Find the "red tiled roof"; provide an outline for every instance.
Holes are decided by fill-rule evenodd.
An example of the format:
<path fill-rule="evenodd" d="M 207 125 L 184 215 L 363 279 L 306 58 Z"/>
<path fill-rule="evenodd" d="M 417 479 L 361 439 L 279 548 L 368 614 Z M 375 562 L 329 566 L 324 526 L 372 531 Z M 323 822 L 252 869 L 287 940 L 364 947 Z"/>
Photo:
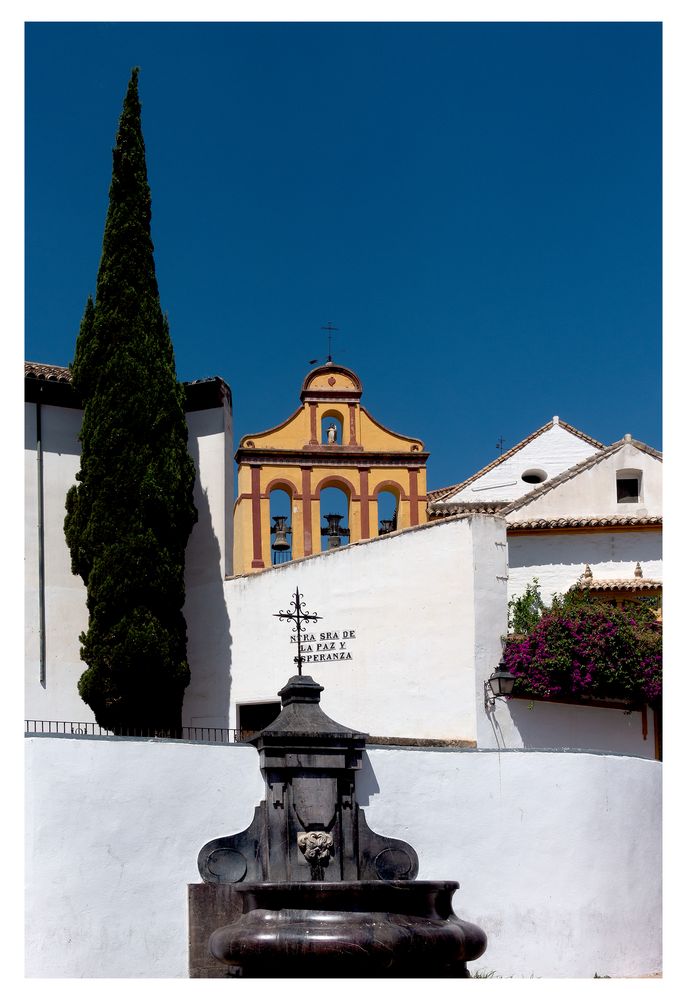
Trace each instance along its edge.
<path fill-rule="evenodd" d="M 25 362 L 25 378 L 32 378 L 55 382 L 71 383 L 71 373 L 70 368 L 31 362 Z"/>
<path fill-rule="evenodd" d="M 641 590 L 653 590 L 662 588 L 662 581 L 639 578 L 628 578 L 624 579 L 616 579 L 600 580 L 594 579 L 588 582 L 582 580 L 577 586 L 593 591 L 624 590 L 634 591 Z"/>

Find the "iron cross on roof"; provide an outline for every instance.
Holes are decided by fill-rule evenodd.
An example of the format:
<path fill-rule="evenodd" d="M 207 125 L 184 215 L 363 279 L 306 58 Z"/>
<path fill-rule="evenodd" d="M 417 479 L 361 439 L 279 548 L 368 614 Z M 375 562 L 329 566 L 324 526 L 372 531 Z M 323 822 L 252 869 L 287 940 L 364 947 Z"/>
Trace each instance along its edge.
<path fill-rule="evenodd" d="M 292 631 L 296 633 L 298 652 L 294 660 L 298 668 L 298 674 L 302 676 L 301 635 L 301 631 L 303 623 L 321 620 L 321 616 L 315 613 L 310 613 L 303 610 L 306 606 L 305 601 L 301 599 L 298 588 L 297 588 L 293 599 L 290 603 L 294 609 L 293 611 L 281 611 L 273 615 L 283 621 L 285 620 L 296 623 Z"/>
<path fill-rule="evenodd" d="M 320 328 L 328 333 L 328 361 L 331 362 L 332 360 L 332 348 L 331 344 L 332 340 L 332 332 L 338 332 L 338 329 L 330 322 L 325 326 Z"/>

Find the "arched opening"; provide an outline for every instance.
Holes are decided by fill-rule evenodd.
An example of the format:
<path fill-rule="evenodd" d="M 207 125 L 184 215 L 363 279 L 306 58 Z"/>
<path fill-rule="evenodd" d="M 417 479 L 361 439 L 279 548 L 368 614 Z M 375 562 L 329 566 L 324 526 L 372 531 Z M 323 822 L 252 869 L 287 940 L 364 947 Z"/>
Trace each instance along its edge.
<path fill-rule="evenodd" d="M 398 515 L 399 501 L 398 496 L 389 490 L 383 490 L 377 495 L 378 505 L 378 534 L 383 535 L 396 530 L 398 526 Z"/>
<path fill-rule="evenodd" d="M 343 442 L 343 422 L 342 415 L 336 411 L 328 411 L 321 416 L 320 425 L 320 439 L 322 444 L 329 445 L 341 445 Z"/>
<path fill-rule="evenodd" d="M 349 500 L 347 495 L 342 489 L 335 487 L 325 487 L 320 494 L 321 550 L 326 551 L 347 544 L 349 539 Z"/>
<path fill-rule="evenodd" d="M 270 521 L 271 555 L 272 565 L 281 564 L 292 560 L 291 533 L 291 496 L 285 489 L 277 487 L 271 490 L 269 495 L 270 511 Z"/>

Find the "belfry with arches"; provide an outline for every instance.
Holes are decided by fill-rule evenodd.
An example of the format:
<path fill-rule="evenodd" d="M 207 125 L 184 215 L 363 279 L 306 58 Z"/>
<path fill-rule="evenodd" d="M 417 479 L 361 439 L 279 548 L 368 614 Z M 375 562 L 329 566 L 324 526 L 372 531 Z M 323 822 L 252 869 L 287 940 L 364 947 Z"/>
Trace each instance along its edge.
<path fill-rule="evenodd" d="M 234 574 L 252 573 L 288 560 L 306 557 L 333 548 L 427 522 L 426 467 L 428 456 L 421 440 L 392 432 L 377 421 L 361 404 L 362 383 L 353 371 L 330 360 L 309 372 L 302 386 L 300 407 L 279 426 L 242 437 L 235 457 L 238 465 L 238 493 L 234 516 Z"/>

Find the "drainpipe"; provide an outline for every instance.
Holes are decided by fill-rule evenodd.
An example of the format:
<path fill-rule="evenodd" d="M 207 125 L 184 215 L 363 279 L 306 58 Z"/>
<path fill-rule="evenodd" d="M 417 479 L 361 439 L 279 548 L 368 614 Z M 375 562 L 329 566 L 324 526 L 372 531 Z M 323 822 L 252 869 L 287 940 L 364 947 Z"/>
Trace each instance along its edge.
<path fill-rule="evenodd" d="M 38 512 L 37 516 L 38 538 L 38 567 L 39 579 L 38 583 L 39 597 L 39 645 L 40 683 L 45 689 L 46 683 L 46 652 L 45 629 L 45 576 L 44 553 L 44 497 L 41 405 L 39 396 L 36 405 L 36 435 Z M 41 385 L 38 393 L 43 393 Z"/>

